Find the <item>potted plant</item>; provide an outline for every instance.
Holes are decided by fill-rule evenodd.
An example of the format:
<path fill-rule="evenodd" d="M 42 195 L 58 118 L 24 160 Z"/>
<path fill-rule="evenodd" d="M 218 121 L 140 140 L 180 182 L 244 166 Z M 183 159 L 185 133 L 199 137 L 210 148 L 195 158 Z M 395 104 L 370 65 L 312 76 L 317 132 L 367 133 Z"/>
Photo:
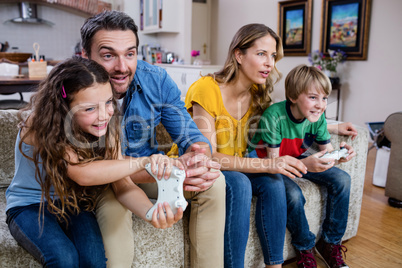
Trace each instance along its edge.
<path fill-rule="evenodd" d="M 195 65 L 201 65 L 202 61 L 198 60 L 197 57 L 198 56 L 200 55 L 200 51 L 194 50 L 191 51 L 191 56 L 194 58 L 193 63 Z"/>
<path fill-rule="evenodd" d="M 308 58 L 311 64 L 316 67 L 323 71 L 327 76 L 333 78 L 333 77 L 337 77 L 337 68 L 338 64 L 344 62 L 346 59 L 346 53 L 340 50 L 328 50 L 329 54 L 328 56 L 318 50 L 317 50 L 310 53 Z"/>

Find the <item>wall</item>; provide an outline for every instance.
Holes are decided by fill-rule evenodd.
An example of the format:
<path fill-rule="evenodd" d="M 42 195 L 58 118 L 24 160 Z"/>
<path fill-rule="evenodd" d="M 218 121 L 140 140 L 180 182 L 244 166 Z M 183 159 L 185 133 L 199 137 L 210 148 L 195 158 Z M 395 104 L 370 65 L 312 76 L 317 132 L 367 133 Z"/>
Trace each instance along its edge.
<path fill-rule="evenodd" d="M 402 17 L 400 13 L 402 6 L 402 0 L 372 0 L 371 19 L 369 38 L 368 57 L 366 61 L 347 61 L 339 70 L 342 86 L 341 96 L 342 100 L 340 119 L 344 121 L 349 121 L 362 126 L 365 122 L 384 121 L 389 114 L 398 111 L 402 111 L 402 77 L 401 73 L 402 55 L 399 49 L 402 42 L 400 27 L 402 23 Z M 229 44 L 234 34 L 242 25 L 255 22 L 263 23 L 277 31 L 278 1 L 242 0 L 221 0 L 212 2 L 212 6 L 211 53 L 212 64 L 224 64 Z M 320 42 L 321 12 L 322 0 L 313 0 L 312 50 L 319 50 Z M 286 57 L 277 64 L 284 76 L 295 66 L 302 63 L 309 64 L 307 57 Z M 284 78 L 275 88 L 274 99 L 284 99 Z"/>
<path fill-rule="evenodd" d="M 10 23 L 4 24 L 4 21 L 14 18 L 19 17 L 18 5 L 16 4 L 0 4 L 0 42 L 8 41 L 10 46 L 9 51 L 11 47 L 18 47 L 20 52 L 29 53 L 34 53 L 33 47 L 33 43 L 36 42 L 40 44 L 40 50 L 38 54 L 45 55 L 47 60 L 62 60 L 72 56 L 76 45 L 80 40 L 80 29 L 86 18 L 80 15 L 52 7 L 39 5 L 37 7 L 38 17 L 52 22 L 56 25 L 51 26 L 31 24 L 24 24 Z M 20 99 L 18 94 L 0 95 L 0 99 Z M 23 93 L 24 100 L 28 101 L 33 93 Z"/>
<path fill-rule="evenodd" d="M 19 17 L 18 5 L 16 4 L 0 4 L 0 42 L 8 41 L 11 46 L 19 47 L 20 52 L 33 53 L 33 43 L 36 42 L 40 44 L 40 49 L 39 53 L 45 55 L 46 59 L 61 60 L 70 57 L 74 54 L 74 47 L 80 40 L 80 28 L 86 18 L 76 14 L 48 6 L 38 5 L 37 7 L 38 17 L 53 22 L 54 26 L 31 24 L 24 24 L 10 23 L 4 24 L 4 21 Z"/>
<path fill-rule="evenodd" d="M 191 24 L 184 22 L 191 21 L 191 4 L 192 0 L 179 0 L 183 3 L 176 7 L 177 9 L 177 14 L 173 14 L 177 22 L 180 26 L 180 33 L 167 33 L 147 34 L 143 34 L 140 30 L 138 34 L 140 42 L 140 47 L 145 44 L 159 44 L 162 48 L 175 53 L 177 55 L 187 63 L 191 61 L 191 38 L 189 37 L 191 34 Z M 139 9 L 140 5 L 139 0 L 124 0 L 124 11 L 134 19 L 135 22 L 139 27 L 140 23 L 140 14 Z"/>
<path fill-rule="evenodd" d="M 399 27 L 402 23 L 402 17 L 400 13 L 402 6 L 402 0 L 372 0 L 371 22 L 369 36 L 368 60 L 364 61 L 350 61 L 345 63 L 340 70 L 342 85 L 342 107 L 340 116 L 342 121 L 349 121 L 363 126 L 365 122 L 384 121 L 390 113 L 402 110 L 401 100 L 402 96 L 402 77 L 401 73 L 402 54 L 399 50 L 402 39 Z M 39 16 L 55 23 L 54 27 L 26 25 L 3 25 L 3 21 L 18 16 L 18 9 L 16 4 L 0 4 L 0 42 L 9 41 L 11 45 L 20 47 L 22 52 L 33 52 L 32 43 L 38 41 L 41 45 L 41 50 L 48 58 L 57 59 L 63 59 L 72 55 L 75 44 L 79 41 L 79 30 L 85 19 L 75 14 L 44 6 L 38 6 Z M 254 22 L 263 23 L 277 31 L 277 24 L 278 0 L 271 1 L 249 0 L 212 0 L 211 43 L 211 56 L 212 64 L 222 65 L 226 57 L 228 46 L 234 34 L 242 25 Z M 139 35 L 141 44 L 159 41 L 162 46 L 185 56 L 188 45 L 184 40 L 189 40 L 186 36 L 189 26 L 179 21 L 183 26 L 183 33 L 177 34 Z M 312 50 L 318 50 L 320 41 L 321 13 L 322 0 L 313 0 Z M 309 64 L 306 57 L 286 57 L 277 63 L 284 76 L 295 66 L 301 63 Z M 139 0 L 124 0 L 124 10 L 139 23 Z M 273 97 L 278 100 L 284 99 L 284 78 L 276 87 Z M 181 0 L 186 2 L 184 9 L 177 12 L 188 16 L 188 4 L 192 0 Z"/>

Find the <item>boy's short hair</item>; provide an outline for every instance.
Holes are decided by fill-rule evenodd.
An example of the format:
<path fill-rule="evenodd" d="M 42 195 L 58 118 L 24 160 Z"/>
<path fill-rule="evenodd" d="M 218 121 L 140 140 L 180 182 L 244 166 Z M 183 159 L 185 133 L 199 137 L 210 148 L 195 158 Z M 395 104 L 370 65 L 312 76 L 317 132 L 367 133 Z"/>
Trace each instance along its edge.
<path fill-rule="evenodd" d="M 322 71 L 317 68 L 313 66 L 308 66 L 303 64 L 297 66 L 290 71 L 285 80 L 285 92 L 286 98 L 289 102 L 291 98 L 292 99 L 297 99 L 300 94 L 307 92 L 312 85 L 316 85 L 316 87 L 321 89 L 326 95 L 330 95 L 332 88 L 331 83 L 329 79 Z"/>

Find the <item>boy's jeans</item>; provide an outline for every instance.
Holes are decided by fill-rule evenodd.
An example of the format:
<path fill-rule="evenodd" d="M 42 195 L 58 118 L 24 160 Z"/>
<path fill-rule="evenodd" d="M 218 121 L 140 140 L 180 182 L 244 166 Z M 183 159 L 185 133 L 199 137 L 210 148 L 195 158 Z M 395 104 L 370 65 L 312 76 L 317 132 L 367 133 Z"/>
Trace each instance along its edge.
<path fill-rule="evenodd" d="M 334 166 L 326 171 L 317 173 L 309 172 L 302 177 L 326 188 L 328 194 L 325 208 L 326 212 L 322 228 L 322 237 L 327 243 L 336 244 L 340 243 L 346 229 L 348 216 L 350 190 L 351 184 L 351 179 L 348 173 Z M 286 195 L 288 211 L 287 218 L 287 227 L 292 236 L 292 243 L 297 250 L 307 250 L 315 247 L 315 235 L 310 231 L 304 209 L 305 199 L 299 186 L 290 178 L 283 176 L 283 180 L 286 188 Z"/>

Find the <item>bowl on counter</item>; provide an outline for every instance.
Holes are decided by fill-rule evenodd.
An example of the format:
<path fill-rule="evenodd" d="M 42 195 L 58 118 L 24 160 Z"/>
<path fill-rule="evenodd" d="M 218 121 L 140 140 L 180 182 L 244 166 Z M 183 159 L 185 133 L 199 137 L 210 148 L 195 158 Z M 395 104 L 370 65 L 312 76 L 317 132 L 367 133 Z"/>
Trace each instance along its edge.
<path fill-rule="evenodd" d="M 4 58 L 9 60 L 9 61 L 21 63 L 19 62 L 26 62 L 28 58 L 32 55 L 32 53 L 28 53 L 12 52 L 0 52 L 0 59 Z"/>

